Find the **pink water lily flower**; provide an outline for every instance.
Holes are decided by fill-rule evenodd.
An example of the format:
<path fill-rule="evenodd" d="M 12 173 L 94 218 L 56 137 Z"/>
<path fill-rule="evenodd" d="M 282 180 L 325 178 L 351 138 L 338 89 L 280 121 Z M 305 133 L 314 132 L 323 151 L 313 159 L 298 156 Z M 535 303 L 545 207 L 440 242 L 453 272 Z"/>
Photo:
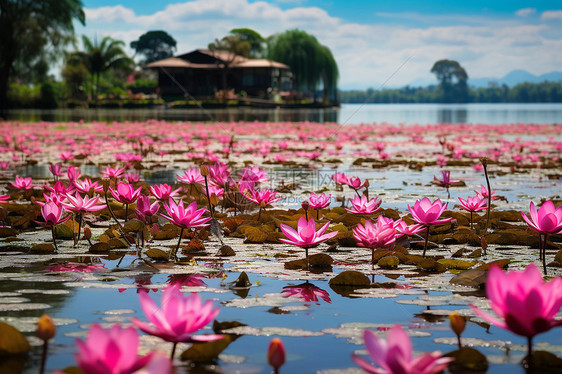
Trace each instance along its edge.
<path fill-rule="evenodd" d="M 410 235 L 415 235 L 415 234 L 424 230 L 424 226 L 420 224 L 416 224 L 408 225 L 402 219 L 398 219 L 400 220 L 395 221 L 395 225 L 394 225 L 397 232 L 397 238 L 403 235 L 412 236 Z"/>
<path fill-rule="evenodd" d="M 490 269 L 486 285 L 486 295 L 493 310 L 500 319 L 494 317 L 471 305 L 472 309 L 477 315 L 496 326 L 528 338 L 529 348 L 530 355 L 532 347 L 532 338 L 536 335 L 562 325 L 562 321 L 555 318 L 562 306 L 562 278 L 558 277 L 549 282 L 545 282 L 539 270 L 535 264 L 531 263 L 522 271 L 511 271 L 505 274 L 499 267 L 494 266 Z"/>
<path fill-rule="evenodd" d="M 149 197 L 143 194 L 139 194 L 137 201 L 136 208 L 135 212 L 138 219 L 147 224 L 151 222 L 151 217 L 155 215 L 158 211 L 160 209 L 160 205 L 157 201 L 151 204 Z"/>
<path fill-rule="evenodd" d="M 434 182 L 438 185 L 442 187 L 448 188 L 452 185 L 459 182 L 459 180 L 451 180 L 450 177 L 450 171 L 446 170 L 442 170 L 441 172 L 442 174 L 441 178 L 436 178 L 438 177 L 434 176 Z"/>
<path fill-rule="evenodd" d="M 483 185 L 481 185 L 481 187 L 480 191 L 476 190 L 473 191 L 477 194 L 478 198 L 479 197 L 482 199 L 487 199 L 488 197 L 488 189 Z M 494 200 L 498 198 L 495 195 L 494 197 L 495 192 L 493 189 L 491 192 L 491 200 Z"/>
<path fill-rule="evenodd" d="M 168 374 L 172 372 L 172 366 L 171 361 L 160 353 L 149 353 L 147 356 L 138 357 L 139 337 L 137 332 L 133 327 L 123 328 L 117 324 L 113 326 L 110 330 L 106 330 L 95 323 L 90 329 L 86 340 L 76 339 L 76 343 L 78 352 L 75 356 L 75 359 L 84 374 L 119 374 L 148 373 L 155 374 L 157 373 Z"/>
<path fill-rule="evenodd" d="M 389 221 L 385 220 L 383 216 L 379 216 L 377 220 L 374 224 L 371 220 L 367 220 L 364 225 L 359 224 L 352 229 L 354 238 L 359 246 L 373 249 L 380 248 L 391 244 L 395 242 L 395 235 L 396 231 L 392 220 Z"/>
<path fill-rule="evenodd" d="M 539 233 L 554 234 L 558 234 L 562 233 L 562 206 L 556 208 L 553 202 L 549 200 L 542 204 L 538 211 L 537 210 L 533 202 L 530 203 L 530 219 L 523 211 L 521 214 L 526 223 L 533 229 Z"/>
<path fill-rule="evenodd" d="M 243 173 L 239 173 L 240 179 L 240 180 L 245 181 L 256 183 L 262 183 L 268 181 L 269 181 L 269 179 L 266 175 L 266 171 L 261 169 L 257 166 L 253 166 L 251 167 L 247 167 L 243 169 Z"/>
<path fill-rule="evenodd" d="M 173 191 L 171 186 L 167 184 L 163 184 L 159 185 L 155 185 L 150 187 L 150 191 L 152 195 L 156 197 L 159 200 L 166 200 L 164 201 L 170 200 L 168 199 L 177 195 L 181 189 L 182 188 L 179 188 L 174 190 Z"/>
<path fill-rule="evenodd" d="M 55 177 L 59 177 L 63 175 L 62 172 L 61 165 L 59 164 L 50 164 L 49 166 L 49 170 Z"/>
<path fill-rule="evenodd" d="M 275 195 L 278 192 L 267 189 L 260 190 L 258 189 L 251 189 L 253 190 L 246 191 L 243 195 L 249 200 L 255 203 L 260 206 L 266 206 L 282 199 L 283 198 Z"/>
<path fill-rule="evenodd" d="M 439 218 L 442 214 L 447 208 L 448 203 L 443 204 L 441 200 L 437 199 L 432 203 L 429 198 L 425 197 L 420 200 L 416 201 L 413 207 L 408 206 L 408 210 L 409 210 L 414 220 L 420 224 L 426 226 L 430 226 L 443 224 L 451 221 L 454 218 L 447 218 L 439 220 Z"/>
<path fill-rule="evenodd" d="M 103 178 L 115 178 L 115 179 L 119 178 L 124 174 L 125 170 L 125 168 L 115 168 L 107 167 L 101 174 Z"/>
<path fill-rule="evenodd" d="M 73 181 L 79 178 L 81 174 L 81 172 L 79 168 L 72 165 L 70 165 L 67 170 L 67 175 L 70 181 Z"/>
<path fill-rule="evenodd" d="M 103 186 L 99 185 L 97 181 L 92 182 L 92 180 L 88 178 L 84 178 L 84 180 L 82 181 L 76 180 L 72 181 L 73 186 L 79 191 L 83 193 L 89 193 L 92 191 L 96 193 L 99 193 L 103 192 Z"/>
<path fill-rule="evenodd" d="M 348 177 L 343 173 L 335 172 L 331 177 L 332 180 L 337 184 L 347 184 L 348 182 Z"/>
<path fill-rule="evenodd" d="M 547 272 L 546 263 L 546 247 L 548 235 L 553 234 L 558 234 L 562 233 L 562 207 L 555 208 L 554 203 L 550 200 L 545 202 L 537 212 L 537 210 L 533 202 L 530 203 L 530 219 L 522 211 L 521 213 L 524 220 L 530 227 L 539 233 L 539 237 L 540 257 L 543 261 L 543 269 L 546 275 Z"/>
<path fill-rule="evenodd" d="M 132 321 L 139 329 L 150 335 L 157 336 L 166 341 L 174 343 L 173 352 L 178 342 L 204 342 L 217 340 L 223 338 L 223 335 L 192 335 L 196 332 L 203 328 L 216 318 L 219 313 L 219 308 L 213 308 L 213 302 L 209 300 L 203 304 L 200 297 L 196 292 L 186 297 L 182 293 L 178 284 L 167 286 L 161 298 L 160 308 L 147 293 L 139 293 L 139 299 L 143 312 L 152 325 L 134 318 Z"/>
<path fill-rule="evenodd" d="M 311 208 L 316 209 L 321 209 L 325 208 L 330 205 L 331 194 L 325 195 L 327 194 L 321 193 L 317 195 L 313 191 L 310 195 L 309 200 L 309 204 Z"/>
<path fill-rule="evenodd" d="M 62 202 L 65 209 L 78 213 L 92 212 L 101 210 L 107 207 L 105 204 L 98 204 L 99 200 L 99 196 L 97 196 L 90 198 L 87 196 L 82 197 L 77 191 L 74 195 L 68 194 L 66 195 L 68 203 Z"/>
<path fill-rule="evenodd" d="M 355 190 L 357 190 L 364 187 L 368 187 L 369 185 L 368 179 L 363 182 L 362 183 L 359 177 L 351 177 L 347 180 L 346 184 L 350 187 Z"/>
<path fill-rule="evenodd" d="M 137 199 L 143 187 L 139 187 L 135 190 L 132 184 L 124 183 L 125 182 L 120 182 L 115 190 L 109 186 L 109 191 L 116 200 L 123 204 L 130 204 L 134 203 Z"/>
<path fill-rule="evenodd" d="M 168 215 L 161 214 L 161 216 L 181 228 L 199 227 L 208 226 L 207 222 L 211 220 L 211 217 L 202 217 L 208 210 L 204 208 L 198 209 L 197 204 L 194 200 L 189 206 L 185 207 L 182 199 L 177 205 L 171 198 L 166 205 L 164 202 L 164 207 Z"/>
<path fill-rule="evenodd" d="M 287 238 L 288 239 L 281 238 L 279 240 L 285 243 L 290 244 L 304 248 L 308 248 L 313 247 L 336 236 L 339 231 L 335 231 L 330 233 L 324 234 L 329 226 L 329 221 L 316 232 L 315 222 L 313 218 L 307 221 L 306 217 L 301 217 L 298 222 L 297 230 L 296 230 L 289 226 L 284 224 L 280 224 L 280 229 Z"/>
<path fill-rule="evenodd" d="M 360 196 L 362 197 L 356 196 L 350 200 L 352 207 L 351 209 L 345 208 L 348 212 L 355 214 L 371 214 L 377 212 L 380 208 L 381 200 L 377 197 L 369 199 L 364 195 Z"/>
<path fill-rule="evenodd" d="M 203 185 L 204 183 L 204 177 L 202 176 L 199 168 L 193 168 L 185 171 L 183 176 L 179 175 L 177 177 L 178 182 L 179 182 L 187 184 L 199 184 Z"/>
<path fill-rule="evenodd" d="M 22 190 L 28 190 L 33 188 L 32 181 L 32 177 L 27 177 L 25 178 L 16 176 L 15 181 L 11 183 L 10 183 L 14 188 Z"/>
<path fill-rule="evenodd" d="M 460 197 L 458 198 L 461 204 L 462 208 L 463 208 L 469 212 L 474 212 L 483 210 L 487 209 L 487 203 L 485 199 L 483 199 L 477 195 L 478 196 L 471 197 L 467 197 L 467 199 L 463 199 Z"/>
<path fill-rule="evenodd" d="M 51 227 L 64 222 L 68 220 L 71 216 L 62 217 L 64 210 L 62 206 L 57 204 L 53 202 L 46 202 L 41 208 L 41 212 L 43 219 L 44 217 L 45 222 L 34 221 L 42 226 Z"/>
<path fill-rule="evenodd" d="M 52 187 L 48 185 L 44 185 L 44 189 L 53 193 L 60 195 L 71 194 L 75 192 L 76 188 L 71 183 L 71 185 L 67 187 L 63 182 L 59 181 L 57 181 Z"/>
<path fill-rule="evenodd" d="M 400 325 L 395 325 L 389 331 L 386 339 L 378 338 L 371 330 L 365 330 L 363 334 L 365 345 L 370 357 L 379 367 L 375 366 L 364 358 L 356 355 L 352 356 L 353 361 L 364 370 L 369 373 L 378 374 L 429 374 L 438 373 L 444 370 L 453 359 L 441 357 L 441 351 L 436 351 L 413 357 L 413 351 L 410 338 Z"/>

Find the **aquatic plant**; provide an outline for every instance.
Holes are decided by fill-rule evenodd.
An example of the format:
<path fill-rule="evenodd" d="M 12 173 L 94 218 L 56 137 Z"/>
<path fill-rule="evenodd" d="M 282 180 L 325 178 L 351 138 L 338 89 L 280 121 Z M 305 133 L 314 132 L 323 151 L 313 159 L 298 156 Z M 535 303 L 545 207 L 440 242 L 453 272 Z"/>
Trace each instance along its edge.
<path fill-rule="evenodd" d="M 66 195 L 68 202 L 62 202 L 63 207 L 77 215 L 79 224 L 77 234 L 74 239 L 74 245 L 77 245 L 80 235 L 84 213 L 98 211 L 104 209 L 107 205 L 98 204 L 99 200 L 99 196 L 97 196 L 90 198 L 87 196 L 82 197 L 77 191 L 75 195 L 67 194 Z"/>
<path fill-rule="evenodd" d="M 423 253 L 423 257 L 425 257 L 429 235 L 429 230 L 431 226 L 443 224 L 451 221 L 454 218 L 438 219 L 446 209 L 448 204 L 448 203 L 443 204 L 440 199 L 437 199 L 432 203 L 429 198 L 425 197 L 420 200 L 416 200 L 413 207 L 407 206 L 414 220 L 420 224 L 426 227 L 426 233 Z"/>
<path fill-rule="evenodd" d="M 184 207 L 183 198 L 177 205 L 171 197 L 167 203 L 162 204 L 169 215 L 159 214 L 164 218 L 171 222 L 180 228 L 180 233 L 177 245 L 173 253 L 173 257 L 177 259 L 176 255 L 182 238 L 184 229 L 188 228 L 208 226 L 207 222 L 211 220 L 211 217 L 202 217 L 207 210 L 204 208 L 198 209 L 197 204 L 195 201 L 186 207 Z M 172 257 L 172 252 L 169 256 Z"/>
<path fill-rule="evenodd" d="M 44 204 L 41 208 L 41 214 L 45 222 L 34 221 L 43 226 L 47 227 L 51 229 L 53 243 L 56 251 L 59 251 L 56 243 L 56 237 L 55 226 L 66 221 L 71 218 L 71 214 L 65 217 L 62 217 L 64 210 L 62 206 L 51 201 Z"/>
<path fill-rule="evenodd" d="M 522 271 L 512 271 L 505 273 L 497 266 L 493 266 L 490 270 L 486 284 L 486 295 L 493 310 L 500 319 L 494 317 L 470 304 L 471 309 L 479 316 L 495 326 L 508 330 L 516 334 L 527 338 L 528 346 L 528 352 L 527 359 L 530 366 L 532 366 L 532 340 L 536 335 L 562 325 L 562 321 L 555 318 L 562 306 L 562 278 L 556 278 L 549 282 L 545 282 L 539 270 L 535 264 L 531 263 Z"/>
<path fill-rule="evenodd" d="M 167 201 L 175 196 L 180 192 L 181 188 L 179 188 L 174 190 L 173 191 L 171 186 L 167 184 L 162 184 L 158 185 L 150 186 L 150 190 L 151 194 L 159 200 L 162 201 Z"/>
<path fill-rule="evenodd" d="M 308 221 L 305 217 L 301 217 L 298 222 L 296 230 L 289 226 L 284 224 L 280 224 L 280 228 L 287 239 L 281 238 L 280 241 L 285 243 L 294 245 L 305 249 L 305 255 L 308 263 L 308 249 L 317 245 L 336 236 L 338 231 L 325 234 L 330 222 L 328 222 L 317 231 L 316 232 L 315 221 L 311 217 Z"/>
<path fill-rule="evenodd" d="M 81 339 L 76 339 L 76 343 L 78 352 L 74 357 L 78 365 L 84 374 L 98 374 L 102 373 L 121 374 L 132 374 L 138 372 L 145 374 L 172 374 L 172 363 L 165 355 L 159 352 L 152 352 L 144 356 L 138 357 L 139 337 L 137 332 L 133 327 L 123 328 L 117 323 L 111 329 L 106 330 L 95 323 L 89 330 L 85 342 Z"/>
<path fill-rule="evenodd" d="M 526 223 L 534 230 L 538 232 L 539 236 L 539 259 L 542 259 L 543 263 L 543 269 L 545 274 L 547 273 L 546 262 L 546 251 L 547 239 L 549 234 L 558 234 L 562 233 L 562 207 L 555 208 L 554 203 L 549 200 L 542 204 L 537 213 L 537 210 L 533 202 L 530 203 L 530 220 L 524 212 L 520 212 Z"/>
<path fill-rule="evenodd" d="M 370 199 L 365 195 L 360 196 L 358 195 L 351 199 L 350 198 L 350 202 L 352 206 L 352 209 L 344 208 L 349 212 L 353 214 L 371 214 L 376 212 L 380 209 L 380 205 L 382 201 L 377 197 Z"/>
<path fill-rule="evenodd" d="M 52 319 L 48 314 L 43 314 L 39 319 L 37 323 L 36 336 L 43 341 L 42 354 L 40 368 L 39 374 L 44 374 L 47 358 L 48 349 L 49 341 L 55 336 L 56 332 L 56 328 Z"/>
<path fill-rule="evenodd" d="M 174 284 L 167 287 L 164 291 L 161 298 L 160 308 L 145 291 L 139 294 L 140 304 L 145 316 L 151 324 L 133 318 L 132 321 L 139 329 L 150 335 L 156 336 L 166 341 L 173 343 L 170 359 L 173 359 L 177 343 L 182 342 L 205 342 L 217 340 L 223 338 L 223 335 L 192 335 L 196 332 L 203 328 L 217 316 L 220 310 L 217 308 L 213 308 L 213 302 L 209 300 L 203 304 L 200 297 L 196 292 L 186 297 L 181 293 L 179 284 Z"/>
<path fill-rule="evenodd" d="M 467 199 L 458 198 L 462 207 L 470 213 L 470 228 L 473 229 L 473 213 L 479 211 L 487 209 L 486 202 L 485 200 L 481 198 L 478 195 L 474 197 L 467 197 Z"/>
<path fill-rule="evenodd" d="M 447 188 L 446 189 L 448 195 L 448 198 L 450 198 L 450 192 L 449 190 L 450 186 L 454 184 L 459 182 L 459 180 L 451 180 L 450 177 L 450 171 L 446 170 L 442 170 L 441 172 L 442 174 L 441 178 L 436 178 L 438 177 L 434 176 L 434 182 L 441 187 Z"/>
<path fill-rule="evenodd" d="M 370 248 L 372 252 L 372 266 L 374 269 L 375 261 L 375 249 L 382 248 L 395 242 L 396 238 L 396 231 L 394 225 L 394 221 L 390 220 L 386 220 L 383 216 L 379 216 L 375 224 L 373 224 L 371 220 L 367 220 L 364 225 L 358 224 L 353 230 L 353 236 L 357 242 L 358 245 L 362 247 Z"/>
<path fill-rule="evenodd" d="M 317 219 L 319 219 L 319 215 L 320 209 L 327 208 L 330 204 L 331 194 L 326 195 L 325 193 L 316 194 L 312 191 L 311 193 L 308 200 L 309 202 L 309 206 L 317 211 Z"/>
<path fill-rule="evenodd" d="M 397 324 L 390 329 L 387 335 L 386 339 L 378 338 L 371 330 L 364 330 L 363 335 L 364 343 L 370 357 L 378 366 L 378 367 L 370 363 L 364 358 L 354 354 L 352 358 L 355 363 L 368 373 L 379 374 L 431 374 L 440 372 L 445 369 L 452 360 L 451 358 L 441 357 L 441 351 L 436 351 L 413 357 L 413 351 L 410 339 L 406 332 Z"/>
<path fill-rule="evenodd" d="M 269 365 L 273 367 L 273 373 L 278 374 L 281 366 L 285 363 L 286 357 L 286 351 L 283 343 L 280 338 L 273 338 L 270 342 L 268 346 L 267 355 L 267 360 Z"/>
<path fill-rule="evenodd" d="M 138 187 L 136 190 L 131 184 L 120 182 L 115 190 L 109 186 L 109 190 L 114 199 L 121 203 L 125 205 L 125 221 L 129 220 L 128 219 L 128 205 L 134 203 L 137 199 L 143 187 Z"/>

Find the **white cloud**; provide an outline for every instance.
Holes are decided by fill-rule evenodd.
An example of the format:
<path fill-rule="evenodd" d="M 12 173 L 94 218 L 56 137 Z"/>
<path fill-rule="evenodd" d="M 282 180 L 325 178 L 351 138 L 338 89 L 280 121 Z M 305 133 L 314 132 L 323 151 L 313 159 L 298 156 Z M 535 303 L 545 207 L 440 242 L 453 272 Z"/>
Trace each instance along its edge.
<path fill-rule="evenodd" d="M 522 8 L 515 12 L 515 15 L 521 17 L 526 17 L 536 13 L 537 9 L 532 7 L 528 7 L 530 8 Z"/>
<path fill-rule="evenodd" d="M 561 20 L 562 22 L 562 10 L 552 10 L 550 11 L 544 11 L 541 15 L 541 20 Z"/>
<path fill-rule="evenodd" d="M 227 34 L 230 29 L 237 27 L 251 27 L 265 36 L 293 28 L 299 28 L 316 36 L 321 43 L 330 47 L 338 63 L 340 72 L 340 84 L 347 87 L 354 84 L 363 88 L 368 86 L 377 87 L 395 73 L 386 86 L 401 86 L 419 78 L 434 78 L 429 71 L 434 62 L 443 58 L 456 59 L 465 67 L 470 77 L 500 77 L 515 69 L 525 69 L 536 75 L 560 69 L 558 61 L 562 61 L 561 34 L 558 27 L 547 22 L 540 24 L 526 24 L 523 15 L 533 14 L 531 8 L 520 9 L 512 19 L 499 20 L 485 17 L 470 17 L 461 14 L 433 15 L 414 13 L 378 13 L 369 24 L 353 23 L 331 15 L 325 9 L 297 5 L 285 11 L 275 4 L 262 1 L 236 0 L 192 0 L 169 5 L 152 15 L 137 15 L 133 10 L 120 6 L 86 9 L 87 27 L 78 30 L 90 36 L 95 34 L 123 39 L 128 43 L 147 31 L 159 29 L 169 32 L 178 42 L 178 53 L 184 53 L 196 48 L 206 47 L 208 43 Z M 541 20 L 562 19 L 562 11 L 542 12 Z M 391 24 L 378 22 L 377 17 L 394 20 Z M 411 26 L 411 21 L 415 21 L 416 27 Z M 399 68 L 407 60 L 407 64 Z"/>

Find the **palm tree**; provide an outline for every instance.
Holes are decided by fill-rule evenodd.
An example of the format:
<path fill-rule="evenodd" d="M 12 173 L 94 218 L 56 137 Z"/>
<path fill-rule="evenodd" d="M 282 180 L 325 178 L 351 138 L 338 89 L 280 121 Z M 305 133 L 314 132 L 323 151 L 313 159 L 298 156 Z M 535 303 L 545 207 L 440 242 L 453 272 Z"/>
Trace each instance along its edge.
<path fill-rule="evenodd" d="M 93 94 L 94 102 L 97 102 L 99 87 L 99 81 L 101 74 L 113 69 L 132 69 L 135 63 L 131 58 L 126 55 L 122 48 L 126 44 L 122 41 L 116 40 L 109 37 L 104 37 L 99 44 L 96 38 L 93 42 L 84 34 L 82 37 L 84 47 L 84 51 L 75 53 L 73 58 L 79 58 L 84 64 L 93 78 Z"/>

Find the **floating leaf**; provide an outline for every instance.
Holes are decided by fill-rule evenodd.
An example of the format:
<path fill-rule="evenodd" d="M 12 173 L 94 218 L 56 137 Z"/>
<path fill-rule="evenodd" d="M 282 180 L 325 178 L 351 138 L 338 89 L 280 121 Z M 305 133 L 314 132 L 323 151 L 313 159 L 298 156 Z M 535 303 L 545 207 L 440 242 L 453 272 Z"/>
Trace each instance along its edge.
<path fill-rule="evenodd" d="M 152 259 L 157 260 L 168 260 L 169 258 L 169 253 L 159 249 L 155 248 L 151 248 L 146 251 L 146 255 Z"/>
<path fill-rule="evenodd" d="M 66 239 L 68 240 L 73 239 L 73 232 L 72 228 L 64 224 L 60 224 L 55 226 L 55 234 L 57 239 Z"/>
<path fill-rule="evenodd" d="M 447 269 L 451 269 L 466 270 L 470 268 L 475 265 L 478 261 L 469 261 L 454 259 L 441 259 L 437 261 L 437 262 L 444 265 Z"/>
<path fill-rule="evenodd" d="M 220 353 L 231 343 L 232 339 L 229 335 L 226 335 L 221 339 L 209 342 L 192 344 L 192 346 L 181 354 L 181 359 L 190 361 L 194 363 L 211 363 L 215 361 Z"/>
<path fill-rule="evenodd" d="M 249 280 L 249 278 L 246 272 L 242 272 L 238 278 L 238 279 L 231 283 L 233 287 L 237 287 L 244 288 L 250 287 L 252 284 Z"/>
<path fill-rule="evenodd" d="M 108 252 L 111 248 L 111 247 L 108 243 L 100 242 L 92 245 L 89 250 L 92 253 L 99 253 Z"/>
<path fill-rule="evenodd" d="M 384 269 L 392 269 L 397 268 L 398 264 L 399 266 L 400 260 L 395 256 L 386 256 L 382 258 L 377 262 L 378 266 Z"/>
<path fill-rule="evenodd" d="M 469 347 L 462 347 L 461 349 L 446 353 L 443 357 L 450 357 L 454 358 L 454 362 L 450 363 L 448 368 L 451 373 L 465 373 L 469 371 L 486 372 L 488 368 L 488 362 L 485 355 L 484 355 L 477 350 L 473 348 Z"/>
<path fill-rule="evenodd" d="M 352 270 L 348 270 L 342 272 L 330 280 L 329 283 L 330 286 L 346 286 L 369 287 L 370 285 L 370 281 L 368 277 L 364 274 L 360 272 Z"/>
<path fill-rule="evenodd" d="M 18 355 L 26 353 L 30 351 L 31 347 L 28 342 L 26 338 L 14 327 L 3 322 L 0 322 L 0 356 Z"/>
<path fill-rule="evenodd" d="M 45 243 L 43 244 L 38 244 L 32 247 L 31 250 L 32 253 L 37 253 L 41 254 L 54 253 L 55 251 L 55 249 L 52 243 Z"/>

